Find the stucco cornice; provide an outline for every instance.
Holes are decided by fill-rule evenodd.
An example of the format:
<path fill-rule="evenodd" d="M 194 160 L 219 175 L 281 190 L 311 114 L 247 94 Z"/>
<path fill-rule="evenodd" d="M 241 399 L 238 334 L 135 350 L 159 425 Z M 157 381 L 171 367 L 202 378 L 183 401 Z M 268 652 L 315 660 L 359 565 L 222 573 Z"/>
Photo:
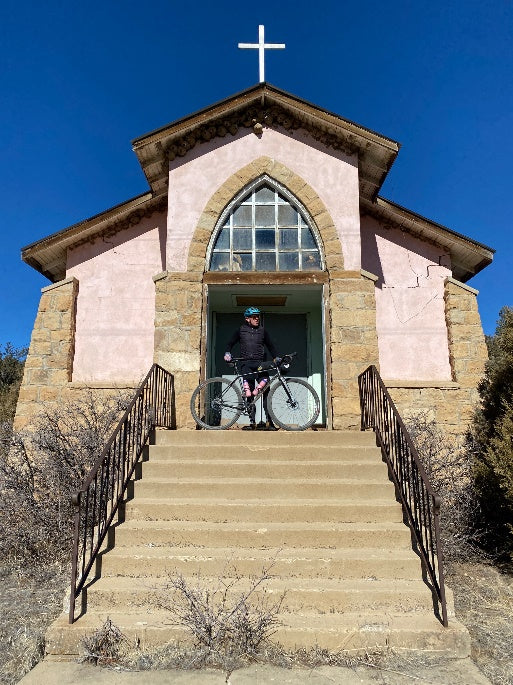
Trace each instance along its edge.
<path fill-rule="evenodd" d="M 143 218 L 148 217 L 157 212 L 165 211 L 167 207 L 167 195 L 154 196 L 151 191 L 87 219 L 22 248 L 21 255 L 23 260 L 53 282 L 64 279 L 66 274 L 66 257 L 68 249 L 74 248 L 102 237 L 108 237 L 140 222 Z"/>
<path fill-rule="evenodd" d="M 374 202 L 364 198 L 360 199 L 361 214 L 371 216 L 379 221 L 383 226 L 402 230 L 442 248 L 450 254 L 453 275 L 457 280 L 465 282 L 491 263 L 493 259 L 494 249 L 469 238 L 381 197 L 377 197 Z"/>
<path fill-rule="evenodd" d="M 168 180 L 168 162 L 178 157 L 186 157 L 189 152 L 198 145 L 216 138 L 236 135 L 242 129 L 252 130 L 258 136 L 265 135 L 265 128 L 280 129 L 290 135 L 301 128 L 315 140 L 329 148 L 342 151 L 347 154 L 357 156 L 359 165 L 360 193 L 371 198 L 375 197 L 398 153 L 399 146 L 397 142 L 264 83 L 254 87 L 197 113 L 136 139 L 131 143 L 152 189 L 158 192 L 166 188 Z"/>

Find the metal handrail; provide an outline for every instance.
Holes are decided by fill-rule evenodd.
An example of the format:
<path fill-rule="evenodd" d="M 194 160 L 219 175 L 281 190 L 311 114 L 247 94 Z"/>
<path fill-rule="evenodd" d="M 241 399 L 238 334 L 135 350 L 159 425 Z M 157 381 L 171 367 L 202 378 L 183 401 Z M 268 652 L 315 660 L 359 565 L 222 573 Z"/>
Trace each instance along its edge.
<path fill-rule="evenodd" d="M 72 553 L 72 571 L 69 616 L 69 623 L 74 623 L 75 602 L 82 590 L 120 504 L 137 463 L 152 431 L 157 426 L 171 428 L 174 420 L 174 377 L 161 367 L 154 364 L 146 376 L 99 458 L 95 462 L 80 488 L 71 498 L 75 508 L 74 525 L 74 537 Z"/>
<path fill-rule="evenodd" d="M 433 489 L 410 436 L 375 366 L 370 366 L 358 378 L 361 409 L 361 429 L 373 428 L 395 485 L 400 495 L 403 508 L 418 546 L 418 550 L 431 581 L 433 588 L 441 608 L 441 619 L 444 626 L 448 625 L 447 609 L 440 537 L 440 497 Z"/>

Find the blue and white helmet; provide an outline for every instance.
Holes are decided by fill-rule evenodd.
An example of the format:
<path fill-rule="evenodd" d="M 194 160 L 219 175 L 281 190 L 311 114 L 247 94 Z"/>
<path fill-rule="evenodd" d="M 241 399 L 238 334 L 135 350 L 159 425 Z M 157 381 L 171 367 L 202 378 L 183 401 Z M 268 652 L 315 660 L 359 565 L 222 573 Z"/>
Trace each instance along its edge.
<path fill-rule="evenodd" d="M 244 311 L 244 317 L 246 318 L 250 317 L 254 315 L 259 315 L 261 314 L 260 310 L 257 307 L 251 306 Z"/>

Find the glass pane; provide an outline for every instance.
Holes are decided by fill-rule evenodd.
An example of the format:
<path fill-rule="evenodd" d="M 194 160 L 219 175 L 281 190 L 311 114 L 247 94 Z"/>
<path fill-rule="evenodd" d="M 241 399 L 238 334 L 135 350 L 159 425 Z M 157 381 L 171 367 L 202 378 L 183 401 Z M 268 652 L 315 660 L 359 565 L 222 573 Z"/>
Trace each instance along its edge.
<path fill-rule="evenodd" d="M 264 249 L 275 249 L 275 229 L 255 229 L 255 250 Z"/>
<path fill-rule="evenodd" d="M 213 253 L 211 261 L 210 270 L 215 271 L 230 271 L 230 256 L 228 252 L 226 253 Z"/>
<path fill-rule="evenodd" d="M 252 257 L 251 253 L 242 254 L 234 254 L 233 258 L 232 271 L 252 271 Z"/>
<path fill-rule="evenodd" d="M 289 204 L 289 201 L 278 193 L 277 194 L 277 200 L 278 204 Z"/>
<path fill-rule="evenodd" d="M 292 206 L 288 205 L 283 205 L 278 207 L 278 222 L 279 226 L 297 226 L 298 218 L 298 214 L 296 210 Z"/>
<path fill-rule="evenodd" d="M 225 249 L 229 249 L 230 245 L 229 243 L 230 239 L 230 232 L 229 228 L 224 227 L 219 233 L 213 250 Z"/>
<path fill-rule="evenodd" d="M 279 233 L 279 245 L 280 249 L 298 249 L 298 229 L 284 229 L 280 228 Z"/>
<path fill-rule="evenodd" d="M 274 203 L 275 197 L 275 192 L 273 189 L 264 186 L 255 192 L 255 203 L 259 204 L 268 203 Z"/>
<path fill-rule="evenodd" d="M 309 249 L 313 248 L 317 248 L 317 244 L 311 231 L 309 228 L 301 228 L 301 244 L 303 248 Z"/>
<path fill-rule="evenodd" d="M 233 226 L 252 226 L 252 206 L 240 206 L 233 212 Z"/>
<path fill-rule="evenodd" d="M 295 252 L 288 253 L 286 252 L 279 252 L 279 267 L 280 271 L 294 271 L 299 270 L 299 254 Z"/>
<path fill-rule="evenodd" d="M 256 271 L 276 271 L 276 256 L 274 252 L 271 253 L 258 253 L 255 255 Z"/>
<path fill-rule="evenodd" d="M 233 231 L 232 244 L 234 250 L 251 250 L 252 246 L 252 232 L 250 228 L 234 228 Z"/>
<path fill-rule="evenodd" d="M 271 227 L 275 227 L 275 209 L 274 205 L 270 206 L 255 206 L 255 226 Z"/>
<path fill-rule="evenodd" d="M 307 271 L 316 271 L 321 269 L 321 264 L 320 255 L 318 251 L 313 252 L 302 252 L 302 270 Z"/>

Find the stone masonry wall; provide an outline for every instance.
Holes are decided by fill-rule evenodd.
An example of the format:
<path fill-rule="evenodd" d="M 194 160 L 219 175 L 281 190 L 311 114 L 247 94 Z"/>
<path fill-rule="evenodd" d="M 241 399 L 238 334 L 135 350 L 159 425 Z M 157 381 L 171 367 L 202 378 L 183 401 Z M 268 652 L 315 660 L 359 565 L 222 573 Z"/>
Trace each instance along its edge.
<path fill-rule="evenodd" d="M 201 342 L 202 298 L 202 274 L 186 272 L 165 272 L 154 277 L 156 291 L 155 310 L 155 334 L 154 361 L 174 375 L 175 386 L 176 422 L 177 428 L 191 428 L 196 427 L 189 409 L 190 397 L 200 378 L 201 360 L 200 350 Z"/>
<path fill-rule="evenodd" d="M 374 288 L 375 277 L 365 272 L 334 271 L 330 272 L 331 351 L 331 371 L 332 423 L 333 429 L 360 429 L 360 409 L 358 385 L 358 375 L 372 364 L 379 368 L 378 344 L 376 329 L 376 308 Z"/>
<path fill-rule="evenodd" d="M 58 402 L 67 388 L 71 378 L 74 350 L 76 302 L 78 291 L 78 281 L 74 278 L 70 278 L 41 289 L 42 293 L 32 335 L 19 396 L 15 420 L 15 428 L 19 430 L 25 427 L 35 415 L 50 404 Z"/>

